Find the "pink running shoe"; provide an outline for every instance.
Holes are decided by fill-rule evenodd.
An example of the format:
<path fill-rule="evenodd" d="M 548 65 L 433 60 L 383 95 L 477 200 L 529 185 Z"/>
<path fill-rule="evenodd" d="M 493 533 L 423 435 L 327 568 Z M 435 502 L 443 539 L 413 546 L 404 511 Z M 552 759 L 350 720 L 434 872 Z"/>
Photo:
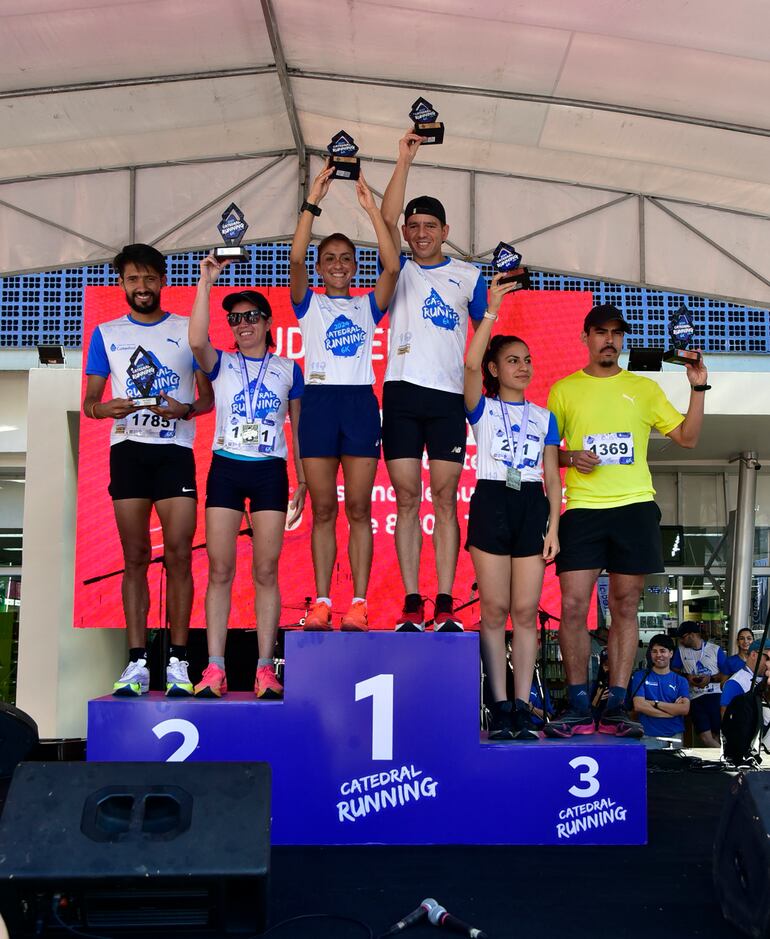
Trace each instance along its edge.
<path fill-rule="evenodd" d="M 258 698 L 266 700 L 279 700 L 283 698 L 284 690 L 282 685 L 277 677 L 273 666 L 265 665 L 257 668 L 254 691 Z"/>
<path fill-rule="evenodd" d="M 304 631 L 332 631 L 331 608 L 326 602 L 317 602 L 311 608 L 306 619 L 303 627 Z"/>
<path fill-rule="evenodd" d="M 203 672 L 200 682 L 195 686 L 194 693 L 196 697 L 213 698 L 218 698 L 227 693 L 227 684 L 225 671 L 214 663 L 210 663 Z"/>

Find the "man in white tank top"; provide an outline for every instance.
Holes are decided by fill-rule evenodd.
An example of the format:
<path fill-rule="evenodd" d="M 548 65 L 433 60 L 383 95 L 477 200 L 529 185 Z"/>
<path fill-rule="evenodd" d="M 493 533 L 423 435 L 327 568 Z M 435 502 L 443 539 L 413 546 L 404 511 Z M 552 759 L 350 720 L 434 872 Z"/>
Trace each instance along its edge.
<path fill-rule="evenodd" d="M 427 448 L 435 525 L 433 536 L 437 577 L 435 631 L 461 631 L 463 626 L 453 613 L 452 592 L 459 550 L 459 529 L 456 507 L 458 481 L 463 467 L 467 434 L 463 401 L 463 362 L 469 319 L 474 329 L 486 310 L 487 288 L 481 272 L 474 265 L 444 256 L 442 248 L 449 232 L 444 207 L 438 199 L 427 195 L 414 198 L 406 205 L 401 233 L 397 227 L 404 204 L 408 173 L 422 138 L 408 131 L 400 141 L 397 165 L 383 197 L 382 212 L 398 252 L 401 248 L 401 234 L 411 249 L 411 260 L 402 255 L 400 277 L 390 307 L 390 349 L 383 393 L 383 451 L 398 503 L 395 542 L 405 593 L 404 607 L 395 628 L 400 631 L 422 631 L 425 627 L 425 612 L 419 584 L 421 544 L 421 460 Z"/>
<path fill-rule="evenodd" d="M 153 504 L 161 523 L 167 585 L 167 610 L 171 643 L 166 672 L 166 693 L 172 696 L 192 695 L 193 687 L 187 674 L 186 648 L 193 594 L 191 550 L 196 524 L 196 485 L 193 453 L 194 425 L 191 419 L 211 409 L 214 400 L 210 383 L 201 371 L 196 371 L 187 336 L 187 318 L 164 312 L 160 303 L 166 268 L 164 256 L 150 245 L 127 245 L 113 261 L 130 310 L 128 314 L 97 326 L 91 338 L 86 364 L 87 384 L 83 410 L 86 417 L 97 420 L 112 419 L 109 489 L 124 555 L 123 602 L 129 649 L 129 664 L 114 685 L 113 694 L 132 697 L 149 691 L 146 643 L 146 624 L 150 600 L 146 573 L 151 559 L 150 518 Z M 109 377 L 113 398 L 101 400 Z M 199 397 L 194 401 L 196 384 Z"/>

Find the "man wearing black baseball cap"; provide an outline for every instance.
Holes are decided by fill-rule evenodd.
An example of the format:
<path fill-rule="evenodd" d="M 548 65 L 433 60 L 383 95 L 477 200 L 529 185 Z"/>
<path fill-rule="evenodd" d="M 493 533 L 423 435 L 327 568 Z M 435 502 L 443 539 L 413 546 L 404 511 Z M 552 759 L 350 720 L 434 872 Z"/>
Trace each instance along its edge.
<path fill-rule="evenodd" d="M 704 639 L 702 633 L 702 623 L 683 620 L 676 632 L 679 642 L 671 663 L 671 668 L 685 677 L 690 685 L 691 708 L 690 713 L 694 728 L 703 746 L 715 748 L 720 746 L 720 698 L 721 692 L 720 675 L 726 675 L 729 670 L 726 653 L 718 644 Z"/>
<path fill-rule="evenodd" d="M 390 307 L 390 348 L 383 395 L 382 448 L 396 496 L 397 510 L 395 542 L 405 593 L 404 608 L 395 625 L 398 631 L 423 631 L 426 617 L 419 585 L 421 542 L 420 510 L 421 496 L 421 459 L 427 448 L 435 525 L 433 536 L 437 575 L 435 626 L 436 631 L 460 631 L 463 627 L 454 614 L 451 596 L 459 550 L 459 528 L 456 509 L 457 487 L 465 456 L 466 426 L 463 398 L 463 361 L 469 320 L 476 326 L 486 313 L 487 287 L 480 270 L 472 264 L 444 256 L 442 247 L 449 233 L 444 206 L 434 196 L 424 195 L 411 199 L 404 210 L 404 224 L 399 232 L 398 223 L 404 204 L 407 175 L 422 138 L 408 131 L 400 140 L 398 161 L 384 195 L 381 212 L 390 230 L 397 251 L 401 252 L 401 233 L 411 250 L 411 260 L 401 255 L 401 273 Z"/>
<path fill-rule="evenodd" d="M 703 361 L 686 367 L 691 390 L 687 414 L 683 417 L 670 403 L 659 386 L 649 378 L 621 369 L 618 363 L 624 335 L 632 330 L 619 309 L 610 303 L 594 306 L 586 316 L 581 337 L 589 355 L 586 367 L 553 384 L 547 406 L 555 416 L 566 448 L 560 451 L 560 465 L 566 467 L 567 508 L 562 517 L 559 534 L 561 549 L 556 561 L 562 593 L 560 645 L 569 687 L 569 710 L 545 728 L 548 737 L 563 737 L 594 732 L 588 697 L 587 674 L 589 647 L 586 632 L 586 619 L 594 585 L 602 570 L 608 571 L 611 626 L 609 634 L 610 688 L 606 709 L 597 722 L 599 732 L 627 737 L 642 737 L 642 726 L 630 718 L 623 705 L 638 640 L 637 610 L 645 575 L 664 570 L 659 525 L 660 515 L 647 462 L 647 443 L 653 427 L 684 448 L 696 447 L 702 425 L 707 374 Z"/>

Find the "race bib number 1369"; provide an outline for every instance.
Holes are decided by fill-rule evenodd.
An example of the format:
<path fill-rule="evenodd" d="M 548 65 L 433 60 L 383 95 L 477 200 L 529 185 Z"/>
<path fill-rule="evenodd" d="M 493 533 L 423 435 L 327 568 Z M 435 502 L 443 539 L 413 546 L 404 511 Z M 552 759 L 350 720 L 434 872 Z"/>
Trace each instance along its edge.
<path fill-rule="evenodd" d="M 604 433 L 603 434 L 585 435 L 583 439 L 583 448 L 595 454 L 600 460 L 600 465 L 630 465 L 634 463 L 634 446 L 632 433 L 628 432 Z"/>

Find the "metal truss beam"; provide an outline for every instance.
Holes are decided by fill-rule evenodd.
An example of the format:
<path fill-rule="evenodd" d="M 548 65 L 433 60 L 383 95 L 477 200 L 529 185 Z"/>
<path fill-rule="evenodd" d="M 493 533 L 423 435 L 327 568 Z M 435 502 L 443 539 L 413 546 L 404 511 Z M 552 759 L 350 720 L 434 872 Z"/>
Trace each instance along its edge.
<path fill-rule="evenodd" d="M 4 200 L 0 200 L 0 206 L 1 206 L 50 227 L 106 250 L 115 253 L 114 246 L 111 246 L 75 230 L 62 225 L 52 220 L 36 214 Z"/>
<path fill-rule="evenodd" d="M 202 72 L 137 77 L 62 84 L 11 90 L 0 91 L 0 100 L 7 100 L 28 97 L 45 96 L 145 86 L 149 86 L 183 82 L 205 81 L 272 74 L 277 73 L 276 65 L 270 65 L 243 67 Z"/>
<path fill-rule="evenodd" d="M 770 137 L 770 128 L 716 120 L 709 118 L 606 102 L 506 90 L 420 81 L 419 88 L 423 93 L 452 94 L 539 104 L 556 107 L 595 110 L 624 115 L 630 115 L 670 122 L 757 136 Z M 415 82 L 411 80 L 310 71 L 295 68 L 288 71 L 291 78 L 367 85 L 371 86 L 415 90 Z"/>
<path fill-rule="evenodd" d="M 161 234 L 155 237 L 149 244 L 155 245 L 205 213 L 210 209 L 259 177 L 281 162 L 284 158 L 279 156 L 255 172 L 250 174 L 208 202 Z"/>

